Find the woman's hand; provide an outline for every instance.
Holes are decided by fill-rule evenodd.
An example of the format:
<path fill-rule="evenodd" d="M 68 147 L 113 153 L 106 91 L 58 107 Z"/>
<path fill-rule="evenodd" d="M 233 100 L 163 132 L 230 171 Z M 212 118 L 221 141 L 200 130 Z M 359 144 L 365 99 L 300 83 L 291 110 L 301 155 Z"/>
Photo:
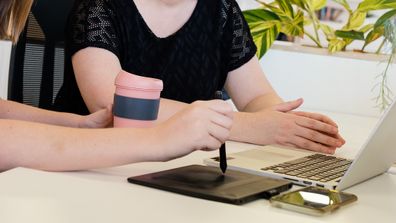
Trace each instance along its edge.
<path fill-rule="evenodd" d="M 158 151 L 164 153 L 161 160 L 168 160 L 186 155 L 196 150 L 213 150 L 217 149 L 228 139 L 233 120 L 233 111 L 231 106 L 225 102 L 220 100 L 214 100 L 210 101 L 198 101 L 191 104 L 181 111 L 177 113 L 164 123 L 158 126 L 158 132 L 159 138 L 158 142 L 164 143 L 164 151 Z"/>
<path fill-rule="evenodd" d="M 319 114 L 300 111 L 292 111 L 302 105 L 302 99 L 298 99 L 298 100 L 282 103 L 275 106 L 273 108 L 263 112 L 266 115 L 273 118 L 273 122 L 278 122 L 278 125 L 272 124 L 274 130 L 272 133 L 273 142 L 277 144 L 296 147 L 315 151 L 333 154 L 337 148 L 342 146 L 346 141 L 340 136 L 337 124 L 332 120 L 326 116 Z"/>
<path fill-rule="evenodd" d="M 81 116 L 78 127 L 81 128 L 104 128 L 110 126 L 113 120 L 112 109 L 112 105 L 110 105 L 106 107 L 108 108 L 102 109 L 96 112 L 86 116 Z"/>

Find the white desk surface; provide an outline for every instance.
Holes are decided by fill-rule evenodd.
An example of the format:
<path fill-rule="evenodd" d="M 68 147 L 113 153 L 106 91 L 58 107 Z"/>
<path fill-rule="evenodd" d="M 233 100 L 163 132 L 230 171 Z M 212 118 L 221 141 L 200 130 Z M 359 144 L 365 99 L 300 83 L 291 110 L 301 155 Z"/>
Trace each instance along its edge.
<path fill-rule="evenodd" d="M 345 207 L 330 215 L 319 217 L 310 216 L 272 207 L 267 200 L 262 199 L 240 206 L 233 205 L 199 199 L 127 183 L 126 177 L 143 174 L 196 163 L 200 164 L 204 158 L 216 155 L 218 152 L 196 152 L 183 158 L 164 163 L 142 163 L 104 169 L 88 171 L 53 173 L 20 168 L 14 169 L 0 174 L 0 223 L 28 222 L 37 223 L 71 222 L 75 223 L 84 222 L 118 222 L 244 222 L 358 222 L 396 222 L 396 175 L 387 173 L 355 186 L 346 190 L 359 196 L 358 202 Z M 353 146 L 362 144 L 361 139 L 366 137 L 377 120 L 373 118 L 365 118 L 347 115 L 333 115 L 334 119 L 343 126 L 341 130 L 348 142 L 338 153 L 353 156 L 356 152 L 351 151 Z M 234 143 L 229 143 L 227 148 L 229 153 L 248 148 L 253 145 Z"/>

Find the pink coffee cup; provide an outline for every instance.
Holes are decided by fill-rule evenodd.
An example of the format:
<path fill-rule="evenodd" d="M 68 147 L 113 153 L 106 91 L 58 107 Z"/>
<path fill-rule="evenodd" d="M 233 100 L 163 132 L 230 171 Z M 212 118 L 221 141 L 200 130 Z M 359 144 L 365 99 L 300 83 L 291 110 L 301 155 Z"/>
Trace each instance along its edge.
<path fill-rule="evenodd" d="M 117 76 L 115 82 L 116 89 L 115 92 L 113 109 L 114 119 L 114 127 L 135 127 L 140 128 L 153 126 L 156 119 L 157 119 L 160 101 L 160 95 L 163 88 L 163 84 L 161 80 L 152 78 L 143 77 L 129 73 L 125 71 L 121 71 Z"/>

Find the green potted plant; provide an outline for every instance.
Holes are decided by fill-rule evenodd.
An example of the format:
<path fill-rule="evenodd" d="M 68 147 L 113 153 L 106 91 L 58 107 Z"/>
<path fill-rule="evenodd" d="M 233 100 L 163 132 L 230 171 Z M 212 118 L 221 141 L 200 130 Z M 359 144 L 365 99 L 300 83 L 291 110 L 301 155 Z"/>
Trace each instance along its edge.
<path fill-rule="evenodd" d="M 244 11 L 245 17 L 249 25 L 255 43 L 258 49 L 257 55 L 260 59 L 273 44 L 279 34 L 282 33 L 290 37 L 306 37 L 312 40 L 318 48 L 323 48 L 325 44 L 322 43 L 319 37 L 321 33 L 326 37 L 326 45 L 330 53 L 334 53 L 340 51 L 345 51 L 347 46 L 354 41 L 363 41 L 364 43 L 361 52 L 364 52 L 366 47 L 377 39 L 384 38 L 383 43 L 387 41 L 393 43 L 390 38 L 386 38 L 385 33 L 386 25 L 396 14 L 396 0 L 362 0 L 358 6 L 353 10 L 346 0 L 332 0 L 344 7 L 348 14 L 348 18 L 344 25 L 340 29 L 336 29 L 320 21 L 317 16 L 316 11 L 323 9 L 327 4 L 327 0 L 275 0 L 270 3 L 264 2 L 261 0 L 256 0 L 261 6 L 260 8 Z M 387 68 L 381 75 L 381 79 L 379 87 L 379 94 L 376 99 L 381 109 L 385 108 L 389 103 L 391 93 L 386 85 L 387 72 Z M 388 10 L 373 24 L 364 24 L 368 13 L 376 10 Z M 388 64 L 392 63 L 393 55 L 391 52 Z M 377 51 L 380 52 L 384 45 L 382 43 Z M 306 28 L 312 27 L 312 33 Z"/>
<path fill-rule="evenodd" d="M 387 83 L 387 79 L 388 71 L 391 65 L 394 61 L 396 54 L 396 16 L 393 16 L 385 22 L 384 23 L 384 33 L 383 31 L 384 39 L 384 43 L 386 43 L 389 45 L 388 49 L 389 53 L 389 57 L 387 61 L 387 65 L 384 71 L 380 74 L 381 78 L 381 82 L 378 84 L 379 88 L 379 93 L 378 95 L 375 99 L 377 102 L 381 107 L 379 107 L 383 110 L 390 104 L 392 100 L 392 96 L 391 91 L 388 87 Z M 382 43 L 381 47 L 384 45 Z"/>

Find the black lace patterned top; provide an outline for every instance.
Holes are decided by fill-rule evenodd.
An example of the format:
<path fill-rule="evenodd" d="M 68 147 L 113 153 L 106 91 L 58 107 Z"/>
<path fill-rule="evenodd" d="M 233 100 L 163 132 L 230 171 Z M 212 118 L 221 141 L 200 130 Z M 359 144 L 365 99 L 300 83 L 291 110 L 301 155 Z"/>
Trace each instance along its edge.
<path fill-rule="evenodd" d="M 161 97 L 189 103 L 194 101 L 211 99 L 215 91 L 223 88 L 228 73 L 249 61 L 256 54 L 256 48 L 240 9 L 235 0 L 199 0 L 189 20 L 175 33 L 165 38 L 159 38 L 152 32 L 143 19 L 132 0 L 79 0 L 75 5 L 68 23 L 66 50 L 66 67 L 64 84 L 56 100 L 56 104 L 59 110 L 83 114 L 87 113 L 74 78 L 70 60 L 71 56 L 78 51 L 87 47 L 99 47 L 110 51 L 118 57 L 123 69 L 134 74 L 162 79 L 164 83 L 164 88 Z"/>

